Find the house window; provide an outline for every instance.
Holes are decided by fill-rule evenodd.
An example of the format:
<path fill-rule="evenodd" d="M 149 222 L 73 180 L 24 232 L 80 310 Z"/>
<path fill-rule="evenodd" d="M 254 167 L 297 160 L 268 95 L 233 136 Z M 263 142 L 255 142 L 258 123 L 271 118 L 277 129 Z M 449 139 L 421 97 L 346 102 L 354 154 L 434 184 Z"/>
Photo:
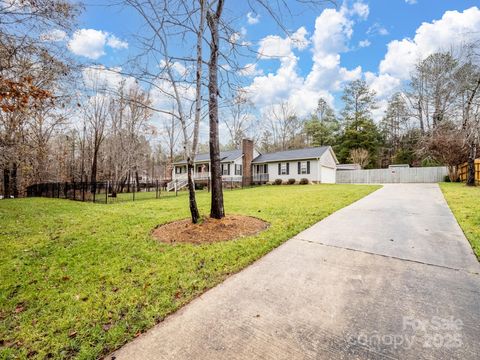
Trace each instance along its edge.
<path fill-rule="evenodd" d="M 235 175 L 242 175 L 242 165 L 240 164 L 235 164 Z"/>
<path fill-rule="evenodd" d="M 298 174 L 310 174 L 310 161 L 301 161 L 303 162 L 298 162 Z"/>
<path fill-rule="evenodd" d="M 221 164 L 222 174 L 223 175 L 230 175 L 230 164 Z"/>
<path fill-rule="evenodd" d="M 299 173 L 303 174 L 307 174 L 307 163 L 308 162 L 305 161 L 301 162 L 301 172 Z"/>
<path fill-rule="evenodd" d="M 268 172 L 268 164 L 265 164 L 261 165 L 255 165 L 256 174 L 267 174 Z"/>
<path fill-rule="evenodd" d="M 278 170 L 279 175 L 288 175 L 289 173 L 289 163 L 280 163 L 279 162 L 278 167 L 279 172 Z"/>

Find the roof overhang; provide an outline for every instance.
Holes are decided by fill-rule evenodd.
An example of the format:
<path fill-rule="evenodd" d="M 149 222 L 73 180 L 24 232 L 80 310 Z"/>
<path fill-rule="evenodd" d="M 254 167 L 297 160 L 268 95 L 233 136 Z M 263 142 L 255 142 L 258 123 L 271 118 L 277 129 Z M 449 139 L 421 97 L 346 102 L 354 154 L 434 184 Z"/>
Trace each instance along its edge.
<path fill-rule="evenodd" d="M 271 160 L 263 161 L 257 161 L 253 160 L 252 163 L 253 164 L 260 164 L 271 163 L 286 162 L 293 161 L 312 160 L 319 160 L 319 158 L 317 157 L 304 157 L 300 158 L 282 159 Z"/>
<path fill-rule="evenodd" d="M 221 159 L 220 162 L 223 163 L 232 163 L 239 159 L 243 157 L 243 153 L 242 155 L 234 159 L 229 160 Z M 210 159 L 206 160 L 194 160 L 194 164 L 208 164 L 210 163 Z M 174 162 L 171 164 L 176 165 L 185 165 L 187 164 L 186 160 L 182 160 L 180 161 Z"/>

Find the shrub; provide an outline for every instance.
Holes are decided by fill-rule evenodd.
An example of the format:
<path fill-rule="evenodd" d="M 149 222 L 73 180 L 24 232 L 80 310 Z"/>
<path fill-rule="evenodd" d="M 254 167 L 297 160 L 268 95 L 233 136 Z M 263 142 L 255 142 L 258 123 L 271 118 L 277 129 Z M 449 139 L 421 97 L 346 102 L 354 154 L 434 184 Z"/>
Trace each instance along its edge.
<path fill-rule="evenodd" d="M 195 183 L 195 186 L 196 190 L 204 190 L 205 186 L 204 184 L 199 183 Z"/>
<path fill-rule="evenodd" d="M 292 178 L 291 178 L 289 179 L 288 180 L 288 184 L 291 185 L 295 184 L 296 180 Z"/>
<path fill-rule="evenodd" d="M 444 182 L 451 182 L 450 179 L 450 178 L 447 174 L 444 178 Z"/>
<path fill-rule="evenodd" d="M 281 185 L 282 184 L 282 180 L 280 179 L 276 179 L 273 184 L 276 185 Z"/>
<path fill-rule="evenodd" d="M 299 184 L 304 185 L 309 184 L 309 180 L 306 178 L 302 178 L 299 182 Z"/>

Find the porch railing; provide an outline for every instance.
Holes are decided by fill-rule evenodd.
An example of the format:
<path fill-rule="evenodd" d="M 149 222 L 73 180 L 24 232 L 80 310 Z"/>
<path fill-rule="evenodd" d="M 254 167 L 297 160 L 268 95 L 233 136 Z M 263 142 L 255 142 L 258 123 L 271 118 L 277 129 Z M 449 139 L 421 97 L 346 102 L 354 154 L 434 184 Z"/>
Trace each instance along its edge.
<path fill-rule="evenodd" d="M 264 183 L 269 181 L 269 174 L 254 174 L 253 177 L 252 181 L 255 183 L 258 182 Z"/>

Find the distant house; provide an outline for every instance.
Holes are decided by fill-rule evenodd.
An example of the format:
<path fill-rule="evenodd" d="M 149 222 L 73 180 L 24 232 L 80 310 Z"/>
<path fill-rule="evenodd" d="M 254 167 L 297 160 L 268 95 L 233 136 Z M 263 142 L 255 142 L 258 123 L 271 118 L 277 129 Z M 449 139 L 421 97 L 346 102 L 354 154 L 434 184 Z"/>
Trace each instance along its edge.
<path fill-rule="evenodd" d="M 312 183 L 335 183 L 337 160 L 332 148 L 328 146 L 301 149 L 262 154 L 255 150 L 252 140 L 244 139 L 242 143 L 242 149 L 220 152 L 222 178 L 226 182 L 236 183 L 244 185 L 249 185 L 253 183 L 269 183 L 279 179 L 286 182 L 290 179 L 295 179 L 298 183 L 303 177 Z M 197 183 L 208 182 L 211 176 L 210 171 L 210 157 L 208 153 L 195 155 L 193 180 Z M 172 181 L 168 186 L 171 190 L 175 185 L 177 189 L 186 185 L 187 169 L 186 160 L 174 162 Z"/>

